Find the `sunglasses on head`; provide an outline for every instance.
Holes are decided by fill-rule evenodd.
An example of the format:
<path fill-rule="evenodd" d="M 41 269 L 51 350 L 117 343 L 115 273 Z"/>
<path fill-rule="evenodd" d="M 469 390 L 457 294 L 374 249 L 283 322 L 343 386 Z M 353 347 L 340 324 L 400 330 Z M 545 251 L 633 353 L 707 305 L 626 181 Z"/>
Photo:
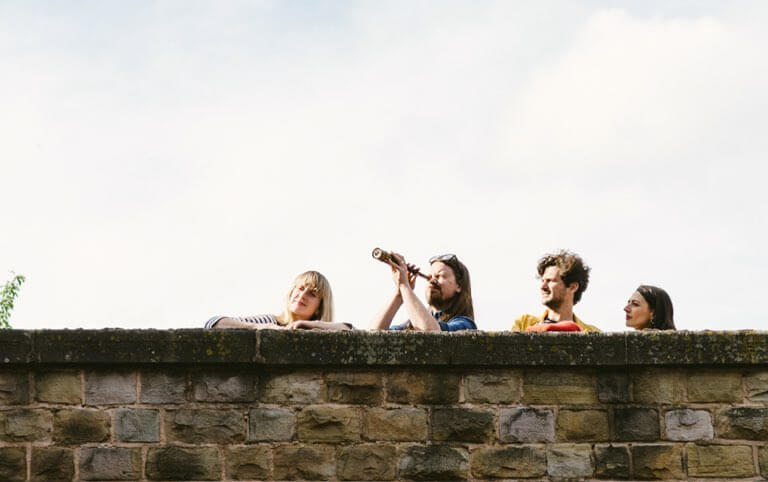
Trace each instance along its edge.
<path fill-rule="evenodd" d="M 431 257 L 429 260 L 429 264 L 440 261 L 440 262 L 449 261 L 457 261 L 457 256 L 454 254 L 442 254 L 444 255 L 439 255 Z"/>

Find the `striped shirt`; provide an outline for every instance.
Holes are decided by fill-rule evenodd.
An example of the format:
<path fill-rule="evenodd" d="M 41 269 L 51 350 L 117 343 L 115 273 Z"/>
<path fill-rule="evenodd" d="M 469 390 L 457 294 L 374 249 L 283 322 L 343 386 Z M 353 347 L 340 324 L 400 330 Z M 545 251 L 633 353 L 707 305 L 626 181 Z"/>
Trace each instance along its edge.
<path fill-rule="evenodd" d="M 271 314 L 267 314 L 263 315 L 259 315 L 247 317 L 231 317 L 232 319 L 243 322 L 247 323 L 262 324 L 272 324 L 279 325 L 277 318 Z M 214 328 L 217 323 L 222 319 L 228 317 L 224 316 L 214 316 L 208 320 L 205 324 L 205 328 L 208 329 Z"/>

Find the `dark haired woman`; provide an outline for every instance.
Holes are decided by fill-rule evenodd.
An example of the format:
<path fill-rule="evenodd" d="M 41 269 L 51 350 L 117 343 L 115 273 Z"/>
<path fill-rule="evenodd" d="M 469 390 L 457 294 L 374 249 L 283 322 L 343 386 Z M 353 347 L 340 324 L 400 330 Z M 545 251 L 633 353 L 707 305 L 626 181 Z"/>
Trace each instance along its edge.
<path fill-rule="evenodd" d="M 640 285 L 632 295 L 624 309 L 626 316 L 626 326 L 638 330 L 650 329 L 667 330 L 675 330 L 673 318 L 673 306 L 669 295 L 662 289 L 654 286 L 646 285 Z"/>

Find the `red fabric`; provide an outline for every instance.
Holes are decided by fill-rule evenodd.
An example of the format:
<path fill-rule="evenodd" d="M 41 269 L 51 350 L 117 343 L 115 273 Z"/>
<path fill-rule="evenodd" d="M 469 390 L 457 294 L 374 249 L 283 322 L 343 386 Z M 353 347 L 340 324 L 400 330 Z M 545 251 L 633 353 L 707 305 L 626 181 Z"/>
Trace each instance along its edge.
<path fill-rule="evenodd" d="M 525 332 L 548 332 L 552 331 L 561 332 L 577 332 L 582 330 L 575 322 L 571 321 L 560 321 L 562 322 L 550 323 L 539 323 L 528 328 Z"/>

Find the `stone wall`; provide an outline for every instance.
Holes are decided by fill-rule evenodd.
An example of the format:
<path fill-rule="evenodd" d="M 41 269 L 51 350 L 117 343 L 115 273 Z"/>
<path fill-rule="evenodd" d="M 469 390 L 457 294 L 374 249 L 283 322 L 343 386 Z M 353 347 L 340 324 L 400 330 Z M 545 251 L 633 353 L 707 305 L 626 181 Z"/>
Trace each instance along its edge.
<path fill-rule="evenodd" d="M 457 334 L 173 331 L 74 330 L 70 331 L 0 331 L 0 480 L 275 480 L 632 479 L 761 479 L 768 476 L 768 333 L 538 334 L 461 333 Z"/>

